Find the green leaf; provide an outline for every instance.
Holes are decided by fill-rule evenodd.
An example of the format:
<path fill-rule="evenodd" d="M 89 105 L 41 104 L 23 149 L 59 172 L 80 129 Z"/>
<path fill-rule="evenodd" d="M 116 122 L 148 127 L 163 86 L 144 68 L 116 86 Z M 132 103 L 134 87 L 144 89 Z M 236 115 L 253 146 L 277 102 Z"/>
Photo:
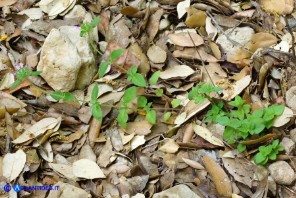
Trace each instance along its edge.
<path fill-rule="evenodd" d="M 173 99 L 171 102 L 172 107 L 175 108 L 179 106 L 181 104 L 181 100 L 179 99 Z"/>
<path fill-rule="evenodd" d="M 95 83 L 92 90 L 91 97 L 91 101 L 92 103 L 96 103 L 99 91 L 99 88 L 97 83 Z"/>
<path fill-rule="evenodd" d="M 224 126 L 225 126 L 229 125 L 229 121 L 230 121 L 228 117 L 227 116 L 223 116 L 218 119 L 218 123 Z"/>
<path fill-rule="evenodd" d="M 246 145 L 239 143 L 237 146 L 237 150 L 240 152 L 242 152 L 246 150 Z"/>
<path fill-rule="evenodd" d="M 97 104 L 93 104 L 91 107 L 91 110 L 93 117 L 97 119 L 98 121 L 102 122 L 103 116 L 101 108 L 99 103 L 95 103 Z"/>
<path fill-rule="evenodd" d="M 283 111 L 284 113 L 285 107 L 284 105 L 273 105 L 274 110 L 275 114 L 275 115 L 279 116 L 282 115 Z"/>
<path fill-rule="evenodd" d="M 101 62 L 100 66 L 99 67 L 99 78 L 102 78 L 104 75 L 107 69 L 109 64 L 107 63 L 109 62 Z"/>
<path fill-rule="evenodd" d="M 146 106 L 147 102 L 147 98 L 143 96 L 138 96 L 137 106 L 142 108 Z"/>
<path fill-rule="evenodd" d="M 90 27 L 91 25 L 92 29 L 96 27 L 99 23 L 100 19 L 99 16 L 96 16 L 90 23 Z"/>
<path fill-rule="evenodd" d="M 271 145 L 273 146 L 271 147 L 275 149 L 279 144 L 279 140 L 277 139 L 273 141 Z"/>
<path fill-rule="evenodd" d="M 135 84 L 137 86 L 142 87 L 146 87 L 146 83 L 145 79 L 143 75 L 138 73 L 134 73 L 136 74 L 133 74 L 132 79 L 133 84 Z"/>
<path fill-rule="evenodd" d="M 263 116 L 264 110 L 262 109 L 258 109 L 260 110 L 255 110 L 252 115 L 257 118 L 261 118 Z"/>
<path fill-rule="evenodd" d="M 256 123 L 255 126 L 256 127 L 249 132 L 252 134 L 258 134 L 264 130 L 265 129 L 265 125 L 262 123 Z"/>
<path fill-rule="evenodd" d="M 117 119 L 120 126 L 120 127 L 125 128 L 126 128 L 126 124 L 128 120 L 128 116 L 127 112 L 123 109 L 120 109 L 119 112 Z"/>
<path fill-rule="evenodd" d="M 41 74 L 43 72 L 41 71 L 34 71 L 36 72 L 31 72 L 30 76 L 37 76 Z"/>
<path fill-rule="evenodd" d="M 155 92 L 156 96 L 161 97 L 163 94 L 163 89 L 158 88 Z"/>
<path fill-rule="evenodd" d="M 69 101 L 73 101 L 77 100 L 76 97 L 69 92 L 65 92 L 64 95 L 63 101 L 66 101 L 64 102 Z"/>
<path fill-rule="evenodd" d="M 17 80 L 11 85 L 9 89 L 12 90 L 18 87 L 23 81 L 18 79 L 19 80 Z"/>
<path fill-rule="evenodd" d="M 151 77 L 150 76 L 149 83 L 152 85 L 156 84 L 156 83 L 158 80 L 161 72 L 160 71 L 156 71 L 156 73 L 155 71 Z"/>
<path fill-rule="evenodd" d="M 166 122 L 171 116 L 171 112 L 166 112 L 163 116 L 163 120 Z"/>
<path fill-rule="evenodd" d="M 125 90 L 124 94 L 123 99 L 125 103 L 129 103 L 133 101 L 136 97 L 136 88 L 137 87 L 133 86 Z"/>
<path fill-rule="evenodd" d="M 56 100 L 60 100 L 64 98 L 64 93 L 60 91 L 58 91 L 50 93 L 50 96 Z"/>
<path fill-rule="evenodd" d="M 237 136 L 234 129 L 230 127 L 226 127 L 224 132 L 223 135 L 223 139 L 225 140 L 230 144 L 232 144 L 236 142 Z"/>
<path fill-rule="evenodd" d="M 125 50 L 123 49 L 116 49 L 118 50 L 113 50 L 109 58 L 109 61 L 112 62 L 116 60 L 123 54 Z"/>
<path fill-rule="evenodd" d="M 240 96 L 236 96 L 234 101 L 229 102 L 228 104 L 232 106 L 237 107 L 237 108 L 242 106 L 243 105 L 245 101 L 243 100 L 242 99 Z"/>
<path fill-rule="evenodd" d="M 267 157 L 262 155 L 262 153 L 260 152 L 256 154 L 253 159 L 255 160 L 253 161 L 257 164 L 262 164 L 262 165 L 266 163 L 265 160 L 266 162 Z"/>
<path fill-rule="evenodd" d="M 147 111 L 146 114 L 146 119 L 149 123 L 154 124 L 156 123 L 156 117 L 157 119 L 156 112 L 155 110 L 149 110 L 151 111 Z"/>

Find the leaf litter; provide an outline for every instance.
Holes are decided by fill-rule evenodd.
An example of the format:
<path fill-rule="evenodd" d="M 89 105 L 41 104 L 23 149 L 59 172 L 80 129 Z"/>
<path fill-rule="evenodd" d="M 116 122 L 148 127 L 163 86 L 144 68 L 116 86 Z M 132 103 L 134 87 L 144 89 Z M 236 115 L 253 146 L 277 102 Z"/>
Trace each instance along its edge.
<path fill-rule="evenodd" d="M 85 1 L 58 1 L 54 0 L 24 1 L 5 0 L 0 2 L 2 10 L 0 36 L 1 43 L 0 50 L 0 149 L 1 183 L 27 185 L 32 184 L 59 186 L 59 190 L 50 192 L 24 191 L 18 193 L 20 197 L 188 197 L 295 197 L 295 179 L 286 180 L 284 174 L 276 174 L 282 171 L 295 174 L 295 123 L 295 46 L 295 20 L 294 1 L 288 0 L 267 1 L 263 0 L 253 2 L 225 0 L 219 1 L 161 0 L 107 1 L 103 0 Z M 253 132 L 250 137 L 238 136 L 233 143 L 225 139 L 230 125 L 238 134 L 243 126 L 236 123 L 247 120 L 257 116 L 252 122 L 256 130 L 261 130 L 260 120 L 265 119 L 264 134 Z M 231 112 L 240 112 L 239 95 L 247 106 L 241 106 L 248 119 L 241 118 L 228 121 L 227 112 L 222 112 L 215 123 L 207 122 L 213 106 L 219 107 L 219 102 Z M 262 166 L 255 163 L 253 159 L 255 153 L 256 161 L 265 151 L 270 161 Z M 220 88 L 217 94 L 207 92 L 202 89 L 203 84 L 211 84 Z M 191 97 L 191 92 L 196 89 L 205 98 Z M 94 111 L 92 104 L 103 105 L 100 111 Z M 138 86 L 128 94 L 124 94 L 133 84 Z M 268 108 L 274 104 L 281 105 L 285 108 Z M 122 110 L 122 104 L 127 101 L 126 110 Z M 281 147 L 273 142 L 279 138 Z M 10 192 L 10 196 L 17 196 L 16 192 Z M 106 67 L 102 74 L 99 68 Z M 88 34 L 81 37 L 83 30 Z M 271 151 L 267 145 L 274 145 Z M 99 20 L 97 24 L 91 24 L 95 20 Z M 1 191 L 7 198 L 8 193 Z"/>

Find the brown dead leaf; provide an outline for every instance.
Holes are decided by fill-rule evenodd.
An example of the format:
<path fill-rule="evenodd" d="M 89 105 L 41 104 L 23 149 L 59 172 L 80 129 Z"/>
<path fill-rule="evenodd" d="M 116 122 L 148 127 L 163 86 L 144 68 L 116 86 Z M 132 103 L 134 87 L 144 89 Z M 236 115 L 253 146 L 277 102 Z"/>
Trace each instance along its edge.
<path fill-rule="evenodd" d="M 9 6 L 17 2 L 17 0 L 1 0 L 0 3 L 0 7 Z"/>
<path fill-rule="evenodd" d="M 203 38 L 200 36 L 194 31 L 189 30 L 186 32 L 187 31 L 171 34 L 169 34 L 168 37 L 173 44 L 184 47 L 192 47 L 202 45 L 204 42 Z M 189 31 L 190 36 L 188 34 Z M 193 39 L 194 43 L 192 42 Z M 191 38 L 189 37 L 191 36 Z M 192 38 L 192 40 L 190 39 Z"/>
<path fill-rule="evenodd" d="M 136 8 L 131 6 L 124 6 L 126 7 L 122 8 L 121 13 L 124 15 L 132 17 L 134 15 L 138 12 L 139 12 L 139 9 Z"/>
<path fill-rule="evenodd" d="M 195 48 L 186 48 L 182 50 L 175 50 L 173 53 L 173 55 L 177 58 L 182 58 L 190 60 L 196 59 L 198 60 L 202 60 L 206 62 L 218 62 L 218 60 L 213 56 L 205 52 L 204 48 L 203 47 L 197 47 L 198 53 Z"/>
<path fill-rule="evenodd" d="M 153 41 L 153 40 L 158 32 L 159 29 L 160 19 L 163 15 L 164 11 L 163 9 L 160 9 L 155 12 L 155 13 L 150 16 L 149 21 L 147 25 L 147 32 L 149 36 L 149 40 L 152 41 Z"/>
<path fill-rule="evenodd" d="M 142 135 L 146 135 L 150 133 L 151 131 L 151 129 L 152 125 L 146 120 L 141 120 L 143 121 L 139 121 L 131 122 L 127 123 L 126 129 L 126 133 L 131 134 Z"/>
<path fill-rule="evenodd" d="M 194 28 L 198 27 L 205 26 L 206 16 L 205 12 L 203 11 L 198 10 L 196 11 L 198 12 L 194 13 L 186 19 L 185 24 L 190 28 Z"/>
<path fill-rule="evenodd" d="M 264 10 L 272 14 L 277 14 L 282 15 L 289 14 L 293 11 L 294 7 L 294 1 L 292 0 L 260 0 L 259 3 L 263 10 Z"/>
<path fill-rule="evenodd" d="M 160 147 L 159 150 L 166 153 L 176 153 L 178 151 L 179 147 L 179 146 L 173 139 L 169 139 L 166 143 L 165 141 L 165 144 Z"/>

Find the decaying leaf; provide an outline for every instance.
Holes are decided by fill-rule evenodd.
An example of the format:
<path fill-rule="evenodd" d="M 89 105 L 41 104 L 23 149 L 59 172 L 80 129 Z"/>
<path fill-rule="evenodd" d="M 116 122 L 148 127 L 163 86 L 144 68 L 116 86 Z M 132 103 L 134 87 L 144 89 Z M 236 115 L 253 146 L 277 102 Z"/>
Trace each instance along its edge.
<path fill-rule="evenodd" d="M 173 139 L 169 139 L 166 143 L 165 141 L 165 144 L 160 147 L 159 150 L 166 153 L 176 153 L 178 151 L 179 147 L 179 146 Z"/>
<path fill-rule="evenodd" d="M 208 129 L 198 125 L 195 125 L 194 124 L 193 129 L 197 135 L 201 136 L 203 138 L 209 142 L 213 144 L 218 146 L 222 146 L 222 147 L 224 146 L 223 141 L 214 136 Z"/>
<path fill-rule="evenodd" d="M 168 35 L 168 37 L 173 44 L 180 46 L 187 47 L 191 47 L 198 46 L 204 43 L 203 38 L 196 33 L 196 32 L 189 29 L 189 30 L 177 33 Z M 194 43 L 192 41 L 193 39 Z M 190 33 L 190 37 L 189 35 Z"/>
<path fill-rule="evenodd" d="M 19 149 L 16 153 L 11 154 L 9 153 L 4 156 L 3 163 L 3 176 L 6 177 L 9 182 L 10 182 L 17 178 L 22 171 L 25 165 L 26 161 L 26 154 L 22 151 L 24 150 Z"/>
<path fill-rule="evenodd" d="M 73 172 L 76 177 L 81 178 L 89 179 L 104 178 L 106 177 L 98 165 L 94 162 L 90 160 L 86 159 L 81 159 L 73 163 Z"/>
<path fill-rule="evenodd" d="M 262 8 L 263 9 L 272 14 L 289 14 L 293 11 L 294 7 L 294 1 L 292 0 L 260 0 L 259 3 Z"/>
<path fill-rule="evenodd" d="M 127 123 L 126 129 L 126 133 L 131 134 L 142 135 L 146 135 L 150 133 L 152 131 L 150 130 L 152 126 L 147 120 L 143 120 L 141 121 L 131 122 Z"/>
<path fill-rule="evenodd" d="M 194 73 L 194 70 L 189 67 L 190 66 L 182 65 L 177 65 L 172 67 L 171 67 L 164 71 L 160 73 L 160 78 L 163 79 L 182 78 L 184 78 Z"/>

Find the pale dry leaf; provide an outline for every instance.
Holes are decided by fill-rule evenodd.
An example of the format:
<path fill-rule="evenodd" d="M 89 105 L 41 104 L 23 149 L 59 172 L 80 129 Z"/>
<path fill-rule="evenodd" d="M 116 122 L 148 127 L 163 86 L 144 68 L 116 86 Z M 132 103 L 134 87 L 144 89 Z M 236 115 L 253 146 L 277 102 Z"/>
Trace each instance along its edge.
<path fill-rule="evenodd" d="M 194 73 L 194 70 L 188 66 L 186 65 L 177 65 L 172 67 L 171 67 L 160 73 L 160 78 L 163 79 L 182 78 L 184 78 Z"/>
<path fill-rule="evenodd" d="M 166 153 L 170 153 L 172 154 L 177 152 L 179 148 L 179 145 L 173 140 L 175 139 L 169 139 L 169 140 L 165 142 L 165 144 L 160 147 L 159 150 Z"/>
<path fill-rule="evenodd" d="M 6 73 L 0 82 L 0 90 L 8 89 L 11 85 L 15 82 L 13 73 Z"/>
<path fill-rule="evenodd" d="M 47 130 L 52 129 L 55 131 L 58 129 L 61 122 L 61 118 L 59 117 L 58 119 L 54 118 L 45 118 L 36 123 L 29 128 L 21 135 L 16 139 L 13 142 L 14 144 L 18 144 L 23 143 L 34 138 L 36 138 L 45 133 Z"/>
<path fill-rule="evenodd" d="M 79 179 L 74 175 L 73 171 L 73 167 L 69 165 L 65 164 L 48 163 L 49 167 L 53 169 L 56 172 L 66 178 L 72 180 L 76 181 Z"/>
<path fill-rule="evenodd" d="M 81 178 L 88 179 L 105 178 L 107 178 L 106 177 L 98 165 L 94 162 L 90 160 L 86 159 L 81 159 L 73 163 L 73 173 L 76 177 Z"/>
<path fill-rule="evenodd" d="M 17 2 L 19 0 L 1 0 L 0 3 L 0 7 L 9 6 Z"/>
<path fill-rule="evenodd" d="M 294 115 L 293 111 L 290 108 L 286 107 L 285 108 L 283 114 L 278 117 L 274 120 L 273 126 L 275 127 L 279 127 L 283 126 L 289 122 L 290 120 Z"/>
<path fill-rule="evenodd" d="M 136 137 L 135 135 L 131 141 L 131 150 L 133 150 L 142 145 L 146 142 L 145 140 L 145 136 L 143 135 L 136 135 Z"/>
<path fill-rule="evenodd" d="M 202 60 L 208 62 L 218 62 L 218 61 L 215 57 L 211 55 L 206 52 L 204 47 L 197 47 L 197 49 L 193 48 L 186 48 L 182 50 L 175 50 L 173 53 L 174 57 L 178 58 L 182 58 L 190 60 L 196 59 L 194 60 Z"/>
<path fill-rule="evenodd" d="M 147 52 L 147 55 L 150 61 L 152 61 L 154 63 L 164 63 L 166 61 L 167 57 L 167 53 L 163 49 L 156 45 L 154 45 L 150 47 Z"/>
<path fill-rule="evenodd" d="M 39 8 L 29 8 L 31 9 L 27 9 L 22 11 L 17 14 L 20 15 L 24 15 L 24 14 L 28 16 L 31 20 L 36 20 L 40 19 L 43 15 L 42 10 Z"/>
<path fill-rule="evenodd" d="M 47 161 L 48 162 L 53 162 L 53 151 L 50 143 L 49 142 L 45 142 L 43 145 L 44 151 L 43 149 L 39 149 L 39 153 L 43 159 Z"/>
<path fill-rule="evenodd" d="M 216 27 L 212 24 L 211 19 L 212 18 L 208 17 L 206 19 L 206 24 L 205 28 L 209 38 L 212 38 L 210 39 L 214 40 L 218 33 L 218 31 Z"/>
<path fill-rule="evenodd" d="M 171 42 L 175 45 L 181 46 L 184 47 L 193 47 L 198 46 L 203 44 L 204 42 L 203 38 L 197 34 L 195 30 L 193 32 L 192 29 L 188 29 L 186 32 L 184 29 L 184 31 L 168 35 L 169 41 L 170 42 Z M 189 35 L 190 33 L 190 37 Z"/>
<path fill-rule="evenodd" d="M 130 134 L 143 135 L 148 135 L 151 131 L 151 129 L 152 125 L 146 120 L 141 120 L 143 121 L 139 121 L 131 122 L 127 123 L 126 129 L 126 133 Z"/>
<path fill-rule="evenodd" d="M 178 17 L 179 19 L 183 17 L 186 13 L 186 10 L 189 6 L 190 8 L 190 0 L 185 0 L 183 1 L 178 3 L 177 5 L 177 9 Z"/>
<path fill-rule="evenodd" d="M 180 184 L 173 187 L 158 193 L 155 193 L 152 198 L 166 198 L 164 197 L 171 198 L 175 197 L 182 198 L 186 197 L 189 198 L 200 198 L 200 196 L 199 196 L 190 189 L 187 185 L 183 184 Z"/>
<path fill-rule="evenodd" d="M 77 1 L 75 0 L 41 0 L 38 4 L 42 11 L 46 13 L 51 17 L 55 17 L 56 16 L 64 11 L 74 3 Z"/>
<path fill-rule="evenodd" d="M 17 178 L 22 171 L 25 165 L 26 161 L 26 155 L 23 150 L 19 149 L 16 153 L 9 153 L 4 156 L 3 163 L 3 176 L 6 177 L 9 182 L 10 182 Z"/>
<path fill-rule="evenodd" d="M 201 137 L 214 145 L 221 146 L 223 147 L 224 146 L 223 141 L 213 135 L 214 134 L 207 129 L 207 128 L 197 125 L 193 125 L 193 129 L 197 135 L 201 136 Z"/>
<path fill-rule="evenodd" d="M 122 141 L 123 145 L 127 144 L 129 142 L 134 138 L 135 134 L 132 134 L 125 136 L 123 132 L 120 133 L 120 134 Z"/>
<path fill-rule="evenodd" d="M 217 44 L 212 41 L 209 41 L 209 45 L 215 57 L 216 58 L 220 60 L 221 58 L 221 52 Z"/>
<path fill-rule="evenodd" d="M 83 198 L 89 197 L 89 194 L 84 190 L 78 187 L 71 185 L 67 183 L 65 183 L 58 181 L 60 182 L 54 183 L 56 184 L 54 185 L 59 187 L 58 190 L 53 190 L 49 191 L 47 198 L 57 198 L 57 197 L 61 198 L 78 197 L 76 198 L 81 197 L 79 198 L 85 197 Z"/>
<path fill-rule="evenodd" d="M 176 117 L 176 118 L 174 122 L 174 124 L 179 125 L 183 124 L 186 120 L 187 114 L 188 113 L 184 112 L 180 114 Z"/>
<path fill-rule="evenodd" d="M 185 163 L 193 168 L 200 170 L 206 169 L 201 165 L 201 164 L 193 160 L 182 157 L 182 158 Z"/>

